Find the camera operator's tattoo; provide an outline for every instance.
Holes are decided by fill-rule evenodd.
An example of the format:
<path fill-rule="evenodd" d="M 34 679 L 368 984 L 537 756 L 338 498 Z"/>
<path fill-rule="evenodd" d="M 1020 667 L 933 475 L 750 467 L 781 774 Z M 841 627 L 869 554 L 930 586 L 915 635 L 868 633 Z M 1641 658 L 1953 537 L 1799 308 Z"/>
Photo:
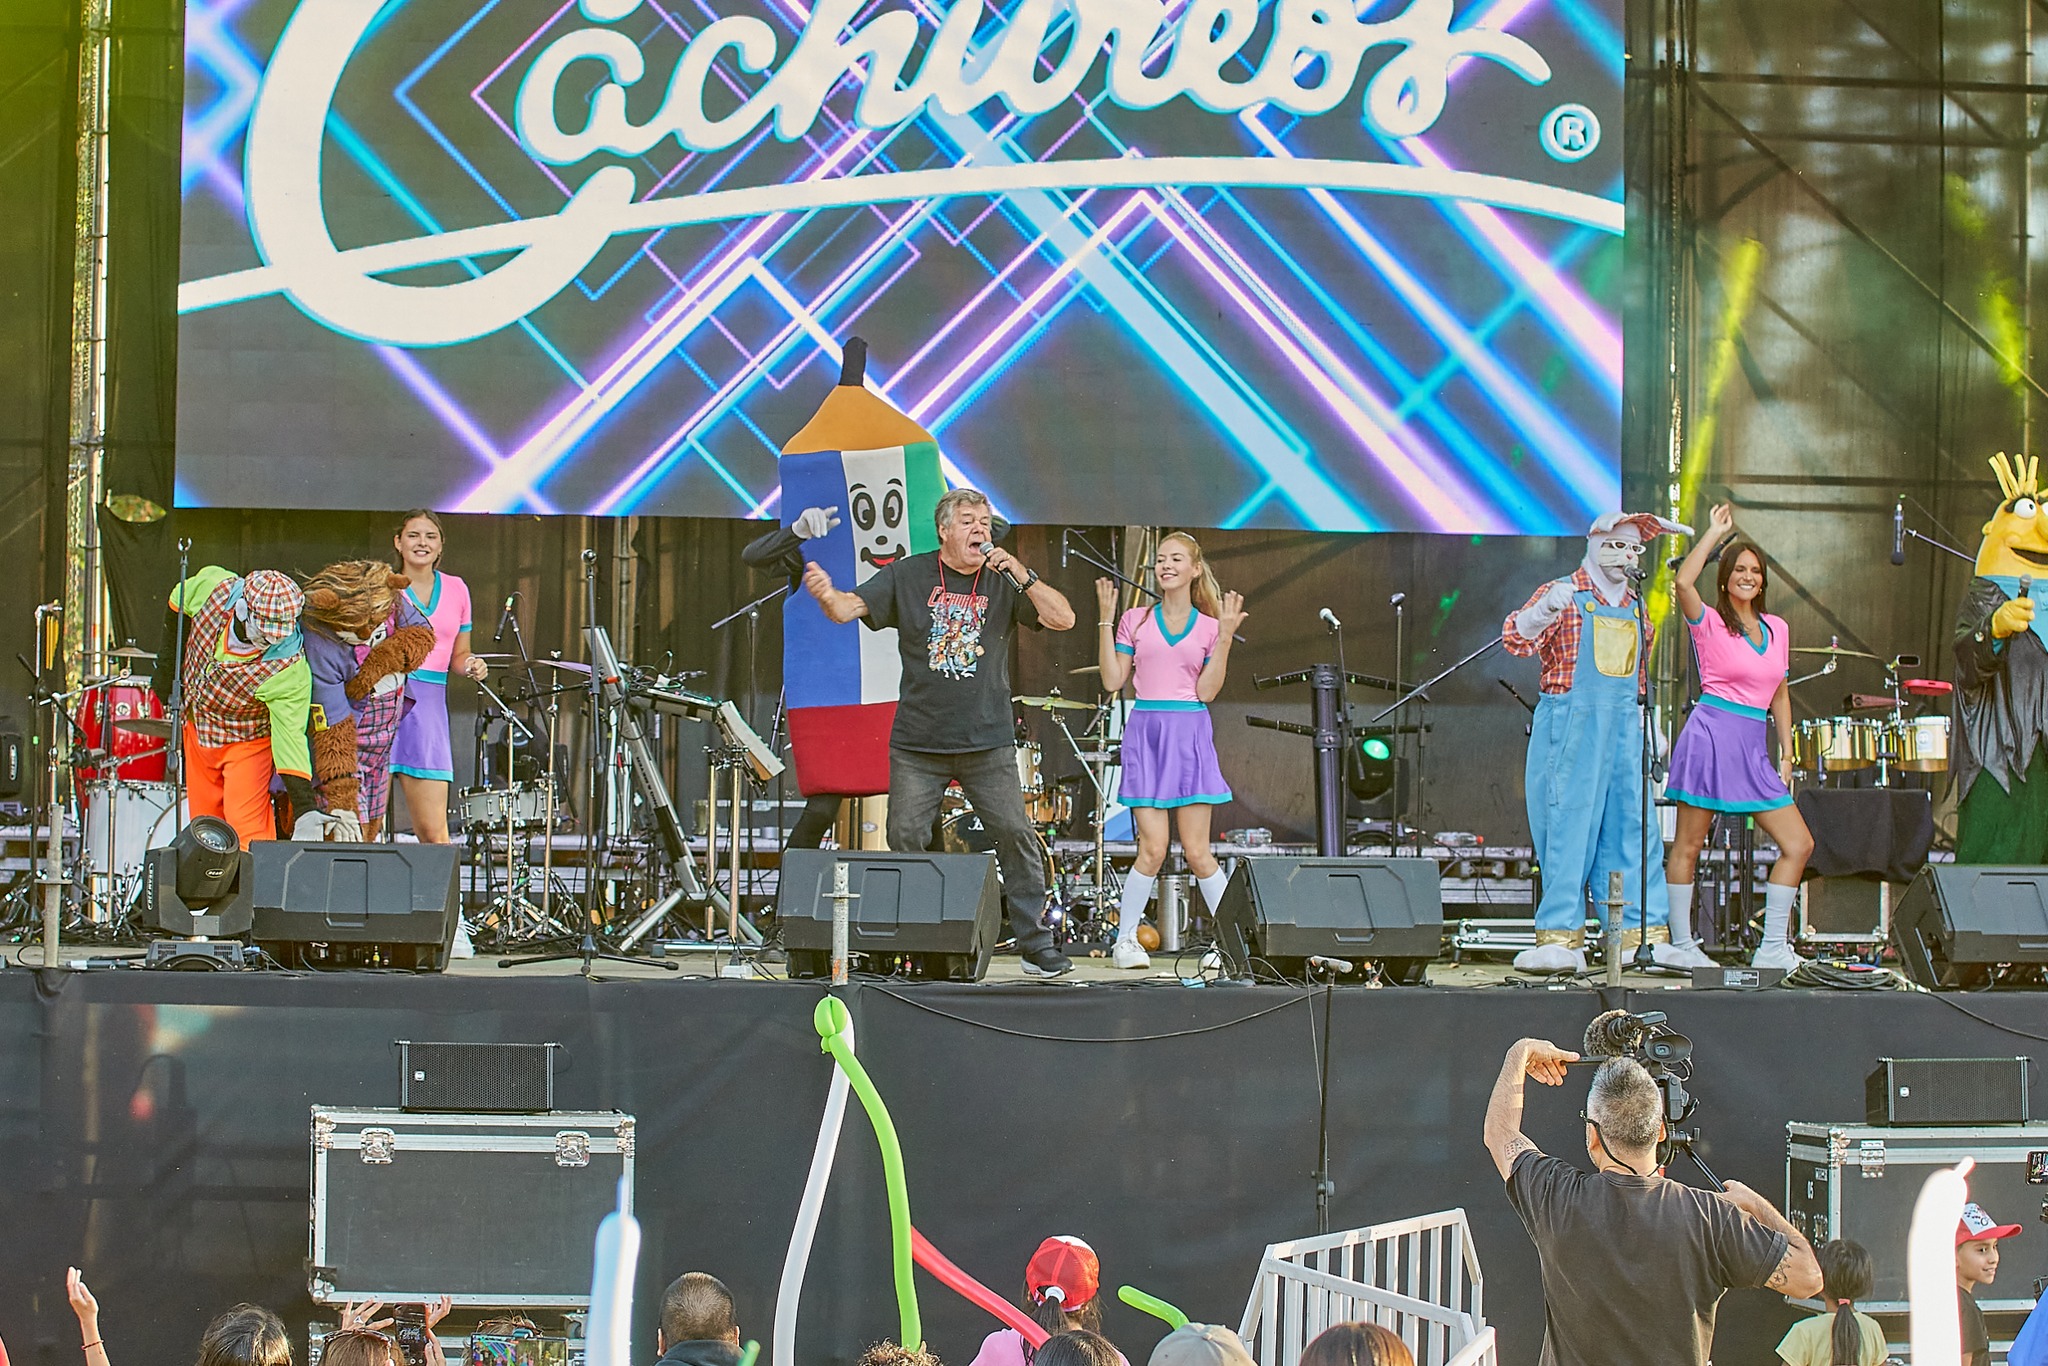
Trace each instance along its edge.
<path fill-rule="evenodd" d="M 1525 1136 L 1517 1134 L 1514 1138 L 1507 1142 L 1498 1155 L 1498 1159 L 1503 1168 L 1503 1178 L 1510 1172 L 1521 1155 L 1526 1152 L 1541 1152 L 1539 1146 Z"/>
<path fill-rule="evenodd" d="M 1764 1288 L 1781 1293 L 1787 1293 L 1795 1270 L 1795 1264 L 1799 1259 L 1800 1247 L 1795 1243 L 1788 1243 L 1788 1246 L 1778 1265 L 1764 1284 Z"/>

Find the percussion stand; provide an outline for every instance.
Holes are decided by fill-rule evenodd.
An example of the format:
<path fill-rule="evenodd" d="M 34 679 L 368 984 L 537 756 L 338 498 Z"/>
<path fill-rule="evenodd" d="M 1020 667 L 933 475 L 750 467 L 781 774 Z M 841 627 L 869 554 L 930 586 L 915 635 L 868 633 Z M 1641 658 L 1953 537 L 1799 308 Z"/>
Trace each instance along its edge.
<path fill-rule="evenodd" d="M 1091 753 L 1083 749 L 1058 709 L 1050 709 L 1051 719 L 1070 746 L 1095 792 L 1094 815 L 1094 833 L 1095 845 L 1093 875 L 1094 889 L 1093 914 L 1099 924 L 1103 916 L 1106 887 L 1105 867 L 1106 863 L 1104 827 L 1108 800 L 1106 785 L 1091 759 Z M 1097 708 L 1089 730 L 1105 724 L 1113 699 L 1105 699 Z M 1092 756 L 1098 763 L 1107 753 L 1106 745 Z M 1059 868 L 1054 860 L 1056 875 Z"/>

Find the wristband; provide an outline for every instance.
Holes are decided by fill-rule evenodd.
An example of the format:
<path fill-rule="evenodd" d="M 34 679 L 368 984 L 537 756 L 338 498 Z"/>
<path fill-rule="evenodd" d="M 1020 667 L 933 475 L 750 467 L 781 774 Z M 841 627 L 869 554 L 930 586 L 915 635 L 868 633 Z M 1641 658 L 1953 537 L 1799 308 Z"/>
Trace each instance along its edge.
<path fill-rule="evenodd" d="M 93 1348 L 102 1346 L 103 1340 L 96 1340 L 89 1343 L 83 1344 L 81 1350 L 88 1351 Z"/>

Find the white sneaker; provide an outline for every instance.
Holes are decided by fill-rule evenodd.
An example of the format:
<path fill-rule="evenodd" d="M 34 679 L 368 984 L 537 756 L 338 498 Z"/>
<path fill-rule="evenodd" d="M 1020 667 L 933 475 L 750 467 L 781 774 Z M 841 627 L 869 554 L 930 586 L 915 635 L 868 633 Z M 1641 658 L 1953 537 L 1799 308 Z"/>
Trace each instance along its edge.
<path fill-rule="evenodd" d="M 450 953 L 451 959 L 472 958 L 476 956 L 469 926 L 465 917 L 459 917 Z"/>
<path fill-rule="evenodd" d="M 1147 953 L 1135 939 L 1126 940 L 1121 938 L 1114 942 L 1112 953 L 1114 964 L 1118 969 L 1147 969 L 1152 965 Z"/>
<path fill-rule="evenodd" d="M 1583 974 L 1588 970 L 1583 950 L 1571 948 L 1568 944 L 1554 943 L 1532 947 L 1517 954 L 1513 961 L 1513 967 L 1519 971 L 1544 975 L 1567 974 Z"/>
<path fill-rule="evenodd" d="M 1719 965 L 1699 946 L 1697 940 L 1682 945 L 1675 943 L 1656 943 L 1651 946 L 1654 959 L 1659 966 L 1684 969 L 1713 968 Z"/>
<path fill-rule="evenodd" d="M 1752 967 L 1780 969 L 1790 973 L 1808 964 L 1811 960 L 1799 955 L 1788 941 L 1778 940 L 1763 943 L 1751 958 Z"/>

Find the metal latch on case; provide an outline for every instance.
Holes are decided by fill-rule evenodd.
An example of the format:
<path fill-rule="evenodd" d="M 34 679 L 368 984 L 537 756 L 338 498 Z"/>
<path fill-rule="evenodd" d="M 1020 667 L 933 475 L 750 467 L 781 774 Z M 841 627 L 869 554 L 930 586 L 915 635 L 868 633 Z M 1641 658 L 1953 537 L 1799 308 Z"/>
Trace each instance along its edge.
<path fill-rule="evenodd" d="M 360 1135 L 360 1159 L 363 1164 L 376 1165 L 387 1165 L 393 1162 L 397 1139 L 396 1132 L 388 1128 L 364 1128 Z"/>
<path fill-rule="evenodd" d="M 1881 1178 L 1885 1175 L 1886 1159 L 1886 1150 L 1883 1140 L 1873 1139 L 1863 1139 L 1857 1144 L 1859 1162 L 1862 1176 L 1867 1179 Z"/>
<path fill-rule="evenodd" d="M 591 1148 L 589 1134 L 578 1131 L 561 1131 L 555 1135 L 554 1160 L 559 1167 L 585 1167 L 589 1165 Z"/>

